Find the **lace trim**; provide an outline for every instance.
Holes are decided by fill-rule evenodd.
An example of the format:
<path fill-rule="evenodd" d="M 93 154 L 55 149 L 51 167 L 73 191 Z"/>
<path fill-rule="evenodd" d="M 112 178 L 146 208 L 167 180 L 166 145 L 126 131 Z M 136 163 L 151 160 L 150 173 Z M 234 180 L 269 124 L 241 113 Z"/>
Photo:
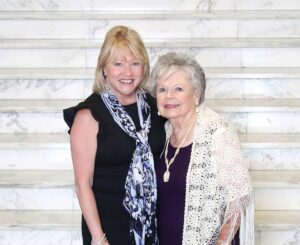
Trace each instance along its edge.
<path fill-rule="evenodd" d="M 253 199 L 252 194 L 252 189 L 248 172 L 243 164 L 244 160 L 237 135 L 228 122 L 220 118 L 218 114 L 203 105 L 201 105 L 196 126 L 193 143 L 190 162 L 186 180 L 186 195 L 184 217 L 183 244 L 190 245 L 214 245 L 219 239 L 223 239 L 222 244 L 229 244 L 240 223 L 240 239 L 243 245 L 254 245 Z M 168 122 L 166 128 L 167 135 L 170 134 L 171 126 Z"/>

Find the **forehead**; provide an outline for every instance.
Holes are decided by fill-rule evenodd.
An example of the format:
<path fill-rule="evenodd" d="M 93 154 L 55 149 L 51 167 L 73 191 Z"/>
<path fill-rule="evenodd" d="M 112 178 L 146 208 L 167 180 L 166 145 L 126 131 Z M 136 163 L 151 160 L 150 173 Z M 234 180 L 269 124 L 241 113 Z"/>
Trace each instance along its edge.
<path fill-rule="evenodd" d="M 123 60 L 128 61 L 138 59 L 135 56 L 132 51 L 127 48 L 121 48 L 117 49 L 114 49 L 111 53 L 108 59 L 108 62 L 118 60 Z"/>
<path fill-rule="evenodd" d="M 189 81 L 189 77 L 188 73 L 184 70 L 178 70 L 173 72 L 162 76 L 158 79 L 157 84 L 159 85 L 163 85 L 165 86 L 170 85 L 174 85 L 179 84 L 188 86 L 191 85 L 188 81 Z"/>

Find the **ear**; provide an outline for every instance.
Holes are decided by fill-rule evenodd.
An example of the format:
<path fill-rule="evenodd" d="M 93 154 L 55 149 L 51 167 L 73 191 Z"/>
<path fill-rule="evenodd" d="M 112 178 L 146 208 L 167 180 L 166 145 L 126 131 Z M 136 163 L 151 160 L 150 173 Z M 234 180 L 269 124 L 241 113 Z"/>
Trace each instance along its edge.
<path fill-rule="evenodd" d="M 103 76 L 106 77 L 107 75 L 106 68 L 104 67 L 102 71 Z"/>

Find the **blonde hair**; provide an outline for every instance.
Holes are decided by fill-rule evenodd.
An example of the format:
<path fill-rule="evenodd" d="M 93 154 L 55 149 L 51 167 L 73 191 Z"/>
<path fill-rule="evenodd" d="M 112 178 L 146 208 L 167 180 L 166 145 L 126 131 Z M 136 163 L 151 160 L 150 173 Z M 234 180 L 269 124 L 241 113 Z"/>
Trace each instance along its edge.
<path fill-rule="evenodd" d="M 117 55 L 118 52 L 121 52 L 127 49 L 132 52 L 136 59 L 142 64 L 143 70 L 142 82 L 139 84 L 138 89 L 143 90 L 148 90 L 148 82 L 150 70 L 149 60 L 147 52 L 143 42 L 139 34 L 134 30 L 128 27 L 119 25 L 121 26 L 116 26 L 110 29 L 107 33 L 99 54 L 97 65 L 95 73 L 95 78 L 93 86 L 93 93 L 100 93 L 107 90 L 105 84 L 105 79 L 103 69 L 107 63 L 109 59 Z"/>

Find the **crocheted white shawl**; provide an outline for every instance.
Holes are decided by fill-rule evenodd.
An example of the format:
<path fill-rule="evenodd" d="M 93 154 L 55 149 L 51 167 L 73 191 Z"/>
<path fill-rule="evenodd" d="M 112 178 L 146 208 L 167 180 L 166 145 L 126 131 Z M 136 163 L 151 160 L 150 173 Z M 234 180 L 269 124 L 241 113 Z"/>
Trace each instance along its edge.
<path fill-rule="evenodd" d="M 182 245 L 204 245 L 229 244 L 235 233 L 240 224 L 240 245 L 254 245 L 254 209 L 252 191 L 249 174 L 244 164 L 244 160 L 238 137 L 235 131 L 226 120 L 222 119 L 218 114 L 202 104 L 199 109 L 196 127 L 194 133 L 194 137 L 191 155 L 186 181 L 186 190 L 183 237 Z M 168 121 L 166 127 L 167 138 L 171 134 L 172 128 Z M 219 237 L 222 230 L 223 237 Z"/>

